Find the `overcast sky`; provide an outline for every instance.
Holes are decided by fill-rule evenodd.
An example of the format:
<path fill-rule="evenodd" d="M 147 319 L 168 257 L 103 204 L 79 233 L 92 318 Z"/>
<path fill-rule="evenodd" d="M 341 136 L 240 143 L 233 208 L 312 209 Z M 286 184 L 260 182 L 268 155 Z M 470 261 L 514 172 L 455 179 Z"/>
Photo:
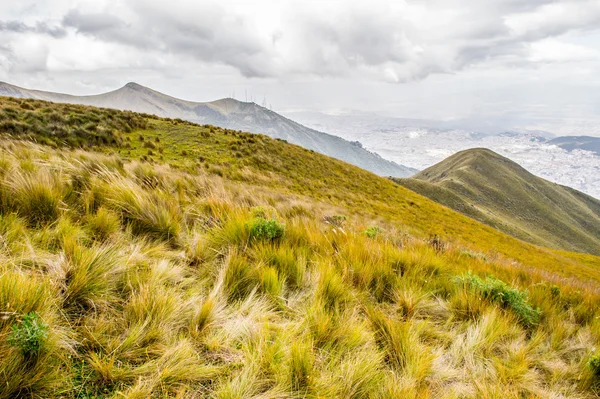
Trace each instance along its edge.
<path fill-rule="evenodd" d="M 201 101 L 212 100 L 232 94 L 244 101 L 246 90 L 260 104 L 265 96 L 275 111 L 308 110 L 328 111 L 359 110 L 400 117 L 443 119 L 473 118 L 490 120 L 502 127 L 538 128 L 564 134 L 599 132 L 600 120 L 600 0 L 411 0 L 249 1 L 233 0 L 1 0 L 0 5 L 0 79 L 23 87 L 79 94 L 91 94 L 115 89 L 132 80 L 179 98 Z"/>

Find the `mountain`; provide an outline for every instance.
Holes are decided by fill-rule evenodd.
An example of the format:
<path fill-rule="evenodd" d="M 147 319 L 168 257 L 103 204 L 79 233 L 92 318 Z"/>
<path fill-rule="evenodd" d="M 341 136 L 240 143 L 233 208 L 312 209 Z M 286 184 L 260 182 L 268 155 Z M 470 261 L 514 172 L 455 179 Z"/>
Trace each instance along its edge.
<path fill-rule="evenodd" d="M 327 398 L 360 399 L 597 398 L 600 386 L 600 257 L 540 247 L 511 237 L 361 168 L 267 136 L 110 109 L 0 96 L 0 399 L 27 398 L 68 399 L 93 398 Z"/>
<path fill-rule="evenodd" d="M 558 146 L 568 151 L 572 151 L 576 149 L 584 150 L 593 152 L 600 157 L 600 137 L 582 136 L 561 136 L 548 141 L 549 144 L 553 144 Z"/>
<path fill-rule="evenodd" d="M 576 190 L 556 184 L 535 176 L 514 162 L 487 149 L 472 149 L 459 152 L 439 163 L 422 171 L 409 179 L 395 179 L 398 183 L 435 201 L 516 237 L 539 245 L 568 250 L 600 254 L 600 201 Z"/>
<path fill-rule="evenodd" d="M 30 98 L 58 102 L 87 105 L 153 114 L 163 117 L 178 118 L 202 124 L 210 124 L 226 128 L 256 133 L 262 133 L 347 162 L 382 176 L 407 177 L 418 171 L 384 159 L 375 153 L 366 150 L 357 143 L 353 143 L 336 136 L 314 130 L 299 124 L 253 102 L 243 102 L 230 98 L 204 103 L 187 101 L 175 98 L 134 83 L 129 83 L 117 90 L 102 94 L 87 96 L 78 96 L 26 89 L 0 82 L 0 95 L 10 96 L 18 98 Z"/>

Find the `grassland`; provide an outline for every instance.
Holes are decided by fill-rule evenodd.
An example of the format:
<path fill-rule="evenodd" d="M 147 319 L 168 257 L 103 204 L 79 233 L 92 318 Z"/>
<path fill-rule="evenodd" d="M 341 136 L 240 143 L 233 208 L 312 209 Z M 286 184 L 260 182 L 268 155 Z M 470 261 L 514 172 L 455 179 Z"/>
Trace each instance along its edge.
<path fill-rule="evenodd" d="M 6 135 L 0 145 L 0 398 L 25 397 L 62 398 L 334 398 L 545 398 L 550 397 L 593 398 L 599 394 L 600 359 L 599 258 L 542 248 L 514 239 L 362 170 L 268 137 L 145 117 L 144 127 L 110 132 L 123 140 L 81 149 L 78 140 L 52 140 L 53 145 L 42 145 Z M 20 100 L 0 99 L 1 108 L 17 108 Z M 34 111 L 53 105 L 28 100 Z M 92 109 L 77 106 L 69 112 L 85 115 Z"/>

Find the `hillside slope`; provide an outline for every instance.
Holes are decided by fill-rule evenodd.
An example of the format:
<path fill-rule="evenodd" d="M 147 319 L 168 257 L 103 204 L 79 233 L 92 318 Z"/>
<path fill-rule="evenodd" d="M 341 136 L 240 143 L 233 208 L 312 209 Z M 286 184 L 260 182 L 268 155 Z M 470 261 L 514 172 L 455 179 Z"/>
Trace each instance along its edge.
<path fill-rule="evenodd" d="M 600 257 L 546 249 L 517 240 L 355 166 L 268 137 L 128 112 L 0 97 L 0 399 L 20 397 L 64 398 L 353 398 L 595 398 L 600 390 Z"/>
<path fill-rule="evenodd" d="M 170 118 L 177 118 L 202 124 L 210 124 L 226 128 L 264 134 L 274 138 L 278 138 L 314 151 L 345 161 L 382 176 L 406 177 L 416 173 L 415 169 L 409 168 L 384 159 L 377 155 L 339 137 L 316 131 L 299 124 L 253 102 L 242 102 L 230 98 L 204 103 L 181 100 L 150 89 L 135 83 L 129 83 L 117 90 L 102 94 L 87 96 L 77 96 L 26 89 L 0 82 L 0 95 L 22 98 L 31 98 L 57 102 L 88 105 L 147 113 Z"/>
<path fill-rule="evenodd" d="M 570 188 L 552 183 L 531 174 L 517 164 L 487 149 L 473 149 L 460 152 L 433 166 L 419 173 L 413 179 L 401 179 L 395 180 L 400 184 L 433 200 L 498 229 L 521 239 L 544 246 L 596 254 L 600 254 L 600 201 Z"/>

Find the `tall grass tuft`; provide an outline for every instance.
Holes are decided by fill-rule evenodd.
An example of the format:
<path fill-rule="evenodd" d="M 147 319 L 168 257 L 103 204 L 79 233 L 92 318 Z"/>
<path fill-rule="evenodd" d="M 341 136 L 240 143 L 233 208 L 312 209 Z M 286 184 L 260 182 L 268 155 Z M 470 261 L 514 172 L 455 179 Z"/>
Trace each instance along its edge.
<path fill-rule="evenodd" d="M 288 365 L 289 369 L 290 382 L 292 390 L 297 392 L 301 395 L 306 395 L 309 393 L 314 377 L 314 359 L 312 351 L 312 344 L 305 342 L 293 342 L 290 348 L 289 361 Z"/>
<path fill-rule="evenodd" d="M 258 283 L 256 273 L 256 271 L 251 267 L 246 258 L 237 253 L 235 250 L 232 250 L 225 261 L 225 268 L 223 282 L 224 290 L 229 300 L 232 301 L 241 300 L 247 297 L 256 287 Z"/>
<path fill-rule="evenodd" d="M 145 235 L 160 240 L 176 242 L 179 236 L 181 229 L 180 221 L 182 217 L 177 206 L 169 199 L 167 194 L 157 191 L 150 192 L 146 191 L 131 181 L 122 179 L 111 182 L 111 190 L 107 195 L 113 207 L 120 212 L 125 222 L 128 223 L 134 234 L 139 235 Z"/>
<path fill-rule="evenodd" d="M 427 352 L 427 348 L 421 343 L 419 336 L 418 326 L 398 320 L 392 320 L 379 310 L 375 309 L 368 309 L 367 314 L 372 324 L 375 336 L 375 340 L 379 348 L 383 350 L 385 354 L 385 360 L 388 365 L 394 369 L 420 382 L 430 374 L 433 358 L 432 354 Z"/>
<path fill-rule="evenodd" d="M 120 229 L 121 225 L 118 215 L 103 207 L 101 207 L 95 212 L 97 213 L 88 216 L 86 225 L 93 239 L 100 242 L 104 242 Z"/>
<path fill-rule="evenodd" d="M 5 183 L 7 188 L 8 202 L 17 213 L 28 221 L 30 226 L 35 227 L 39 227 L 52 222 L 58 218 L 62 211 L 63 189 L 62 183 L 52 176 L 50 172 L 44 169 L 29 173 L 18 170 L 13 170 Z"/>
<path fill-rule="evenodd" d="M 64 260 L 62 267 L 63 280 L 61 284 L 65 307 L 72 310 L 80 310 L 94 307 L 112 300 L 118 276 L 123 267 L 120 256 L 114 247 L 97 245 L 87 248 L 75 244 L 73 247 L 65 249 Z"/>

